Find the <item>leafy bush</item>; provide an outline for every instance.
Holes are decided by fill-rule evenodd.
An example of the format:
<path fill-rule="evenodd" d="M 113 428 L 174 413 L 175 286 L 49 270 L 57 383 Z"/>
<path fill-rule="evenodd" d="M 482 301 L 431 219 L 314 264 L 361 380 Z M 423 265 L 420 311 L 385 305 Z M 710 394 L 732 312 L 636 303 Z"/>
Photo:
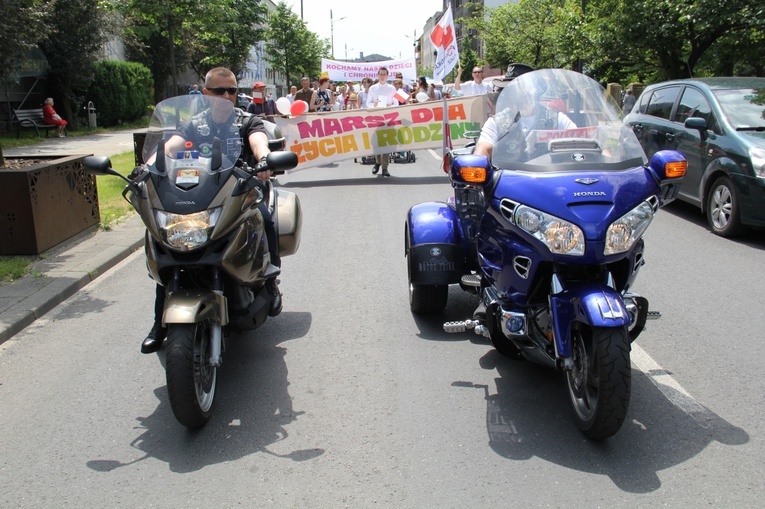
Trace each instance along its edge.
<path fill-rule="evenodd" d="M 131 121 L 139 119 L 148 113 L 148 108 L 152 103 L 152 78 L 150 70 L 141 64 L 133 62 L 111 61 L 101 61 L 96 64 L 94 80 L 91 85 L 88 97 L 93 102 L 97 112 L 99 125 L 106 126 L 114 126 L 126 121 Z"/>

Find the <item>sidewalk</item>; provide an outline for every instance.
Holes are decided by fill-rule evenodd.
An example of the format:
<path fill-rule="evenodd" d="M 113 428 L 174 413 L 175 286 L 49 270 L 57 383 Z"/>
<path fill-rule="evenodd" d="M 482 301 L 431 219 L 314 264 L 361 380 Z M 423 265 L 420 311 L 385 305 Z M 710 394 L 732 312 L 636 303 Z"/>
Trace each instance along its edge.
<path fill-rule="evenodd" d="M 135 251 L 143 247 L 144 227 L 138 216 L 133 214 L 128 220 L 108 231 L 95 229 L 77 236 L 45 253 L 45 257 L 34 264 L 31 274 L 11 283 L 0 286 L 0 344 L 9 339 Z M 133 130 L 84 136 L 63 138 L 52 138 L 37 145 L 3 150 L 4 156 L 66 155 L 89 154 L 110 156 L 133 150 Z"/>

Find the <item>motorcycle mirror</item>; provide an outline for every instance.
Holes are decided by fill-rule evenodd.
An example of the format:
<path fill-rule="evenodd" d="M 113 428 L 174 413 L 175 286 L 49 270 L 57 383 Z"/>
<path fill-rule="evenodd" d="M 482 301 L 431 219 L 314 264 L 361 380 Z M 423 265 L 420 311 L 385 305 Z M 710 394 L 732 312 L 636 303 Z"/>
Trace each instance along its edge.
<path fill-rule="evenodd" d="M 277 151 L 275 152 L 270 152 L 266 158 L 268 165 L 272 170 L 281 171 L 292 169 L 298 165 L 298 155 L 290 151 Z"/>
<path fill-rule="evenodd" d="M 83 159 L 83 168 L 87 174 L 92 175 L 100 176 L 114 174 L 114 170 L 112 170 L 111 166 L 110 158 L 106 156 L 88 156 Z"/>

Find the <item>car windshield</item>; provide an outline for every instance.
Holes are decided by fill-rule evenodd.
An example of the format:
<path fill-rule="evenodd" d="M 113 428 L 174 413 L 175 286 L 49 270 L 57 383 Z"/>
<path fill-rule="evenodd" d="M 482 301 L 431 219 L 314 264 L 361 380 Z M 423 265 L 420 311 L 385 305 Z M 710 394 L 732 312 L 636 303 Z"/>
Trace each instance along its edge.
<path fill-rule="evenodd" d="M 718 100 L 725 116 L 730 124 L 736 129 L 742 129 L 765 128 L 765 89 L 726 89 L 722 90 L 714 90 L 714 95 Z"/>
<path fill-rule="evenodd" d="M 511 82 L 500 94 L 496 104 L 496 113 L 491 121 L 496 128 L 497 141 L 492 152 L 492 164 L 500 168 L 539 171 L 619 170 L 646 164 L 645 154 L 632 130 L 622 123 L 620 108 L 600 84 L 583 74 L 564 69 L 545 69 L 524 74 Z"/>
<path fill-rule="evenodd" d="M 224 171 L 233 167 L 241 154 L 242 144 L 237 123 L 237 110 L 231 101 L 215 96 L 197 94 L 173 97 L 158 103 L 155 108 L 146 136 L 143 149 L 143 155 L 150 171 L 162 175 L 174 168 L 192 168 L 211 173 Z"/>

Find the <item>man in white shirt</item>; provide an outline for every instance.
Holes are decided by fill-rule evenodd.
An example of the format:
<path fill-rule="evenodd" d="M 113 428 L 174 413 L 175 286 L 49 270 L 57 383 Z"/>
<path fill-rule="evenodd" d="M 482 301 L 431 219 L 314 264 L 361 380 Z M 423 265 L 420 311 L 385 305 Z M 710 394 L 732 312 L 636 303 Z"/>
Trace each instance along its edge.
<path fill-rule="evenodd" d="M 286 96 L 292 105 L 293 104 L 295 99 L 295 96 L 297 92 L 297 87 L 293 84 L 290 89 L 290 93 Z"/>
<path fill-rule="evenodd" d="M 473 80 L 461 84 L 461 77 L 462 69 L 460 65 L 458 68 L 454 86 L 454 90 L 460 91 L 462 96 L 482 95 L 492 91 L 492 84 L 483 81 L 484 72 L 482 68 L 475 66 L 472 72 Z"/>
<path fill-rule="evenodd" d="M 387 83 L 389 73 L 387 67 L 380 67 L 378 71 L 378 83 L 370 87 L 366 103 L 367 108 L 385 107 L 389 106 L 398 105 L 398 101 L 394 97 L 396 90 L 393 86 Z M 388 169 L 390 154 L 381 154 L 375 156 L 375 164 L 372 173 L 376 175 L 382 166 L 382 176 L 390 176 Z"/>

